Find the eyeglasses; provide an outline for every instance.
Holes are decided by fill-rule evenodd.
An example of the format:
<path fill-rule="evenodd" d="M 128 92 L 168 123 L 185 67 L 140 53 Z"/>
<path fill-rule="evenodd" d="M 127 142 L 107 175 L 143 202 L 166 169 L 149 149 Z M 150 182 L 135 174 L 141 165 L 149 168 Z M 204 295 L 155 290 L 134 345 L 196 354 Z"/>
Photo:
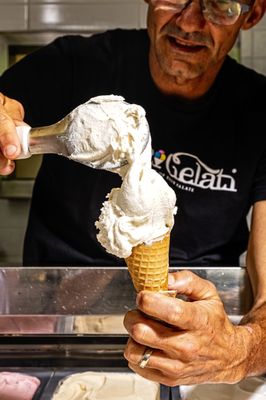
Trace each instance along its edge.
<path fill-rule="evenodd" d="M 200 0 L 200 3 L 203 15 L 206 20 L 210 21 L 215 24 L 220 25 L 232 25 L 237 21 L 241 14 L 249 12 L 252 6 L 251 4 L 245 4 L 238 1 L 230 0 Z M 151 0 L 152 5 L 157 9 L 161 9 L 174 12 L 180 13 L 194 0 Z"/>

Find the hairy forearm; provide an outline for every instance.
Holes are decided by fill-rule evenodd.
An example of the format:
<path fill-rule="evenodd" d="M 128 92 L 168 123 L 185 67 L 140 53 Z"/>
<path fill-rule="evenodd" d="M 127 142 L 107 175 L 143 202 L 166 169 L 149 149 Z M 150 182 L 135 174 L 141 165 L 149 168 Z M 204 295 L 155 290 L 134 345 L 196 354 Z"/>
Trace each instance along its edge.
<path fill-rule="evenodd" d="M 253 207 L 251 223 L 251 228 L 247 252 L 246 265 L 252 288 L 254 297 L 254 304 L 250 312 L 245 315 L 240 324 L 244 326 L 250 332 L 251 344 L 249 355 L 247 362 L 247 376 L 264 374 L 266 371 L 266 276 L 265 272 L 266 268 L 266 200 L 256 202 Z"/>
<path fill-rule="evenodd" d="M 246 364 L 246 376 L 252 376 L 264 374 L 266 371 L 266 302 L 257 308 L 252 309 L 249 313 L 244 316 L 239 324 L 244 326 L 250 334 L 250 349 L 248 357 Z"/>

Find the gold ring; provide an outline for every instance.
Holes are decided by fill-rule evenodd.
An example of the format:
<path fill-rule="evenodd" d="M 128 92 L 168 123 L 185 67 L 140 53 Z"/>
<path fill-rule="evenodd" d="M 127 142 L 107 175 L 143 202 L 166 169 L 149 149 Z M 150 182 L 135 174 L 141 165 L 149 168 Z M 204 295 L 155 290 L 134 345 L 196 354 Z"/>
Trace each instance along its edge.
<path fill-rule="evenodd" d="M 139 360 L 139 364 L 138 364 L 140 368 L 145 368 L 147 365 L 152 354 L 153 350 L 154 349 L 148 348 L 147 347 L 143 354 L 140 361 Z"/>

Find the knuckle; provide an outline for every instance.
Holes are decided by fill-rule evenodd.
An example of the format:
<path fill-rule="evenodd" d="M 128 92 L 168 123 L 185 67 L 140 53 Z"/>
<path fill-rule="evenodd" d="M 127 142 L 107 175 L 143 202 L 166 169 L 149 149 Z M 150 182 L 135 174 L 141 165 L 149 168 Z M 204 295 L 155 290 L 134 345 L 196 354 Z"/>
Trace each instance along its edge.
<path fill-rule="evenodd" d="M 217 290 L 215 284 L 212 282 L 207 280 L 206 283 L 209 287 L 209 290 L 213 292 L 216 292 Z"/>
<path fill-rule="evenodd" d="M 132 338 L 138 342 L 141 342 L 145 340 L 145 339 L 148 335 L 148 331 L 146 327 L 142 324 L 141 323 L 137 323 L 133 325 L 131 329 L 131 334 Z"/>
<path fill-rule="evenodd" d="M 189 359 L 195 359 L 197 354 L 199 353 L 200 347 L 199 343 L 195 341 L 191 340 L 187 340 L 183 345 L 183 353 L 186 354 Z"/>
<path fill-rule="evenodd" d="M 0 123 L 4 125 L 8 125 L 10 122 L 10 118 L 6 113 L 2 112 L 0 114 Z"/>
<path fill-rule="evenodd" d="M 130 361 L 131 359 L 131 354 L 129 349 L 127 348 L 125 348 L 124 352 L 124 356 L 126 360 Z"/>
<path fill-rule="evenodd" d="M 136 365 L 138 363 L 139 359 L 134 353 L 126 352 L 125 353 L 125 359 L 131 364 Z"/>
<path fill-rule="evenodd" d="M 2 115 L 4 115 L 0 113 L 0 145 L 4 146 L 6 144 L 16 142 L 18 141 L 18 138 L 15 130 L 15 126 L 12 120 L 8 119 L 10 118 L 5 119 L 3 118 L 2 120 Z"/>
<path fill-rule="evenodd" d="M 172 379 L 169 381 L 169 385 L 167 386 L 174 387 L 178 385 L 178 380 L 174 379 Z"/>
<path fill-rule="evenodd" d="M 24 109 L 21 103 L 17 101 L 16 100 L 16 105 L 21 115 L 24 116 Z"/>
<path fill-rule="evenodd" d="M 170 374 L 173 381 L 173 376 L 176 380 L 177 376 L 179 376 L 181 371 L 180 363 L 174 363 L 171 367 Z"/>
<path fill-rule="evenodd" d="M 168 314 L 168 318 L 169 322 L 173 325 L 177 325 L 178 321 L 177 312 L 174 310 L 169 311 L 171 310 L 169 310 Z"/>
<path fill-rule="evenodd" d="M 12 102 L 10 106 L 10 113 L 14 115 L 14 118 L 21 119 L 25 118 L 24 117 L 24 109 L 21 103 L 16 100 L 12 99 L 11 98 Z"/>
<path fill-rule="evenodd" d="M 186 281 L 187 288 L 192 287 L 196 284 L 197 284 L 198 280 L 202 279 L 193 272 L 189 270 L 186 270 L 182 271 L 182 279 Z"/>
<path fill-rule="evenodd" d="M 177 386 L 178 384 L 178 380 L 175 378 L 167 376 L 165 376 L 160 380 L 160 384 L 161 383 L 166 386 L 173 387 Z"/>
<path fill-rule="evenodd" d="M 173 326 L 178 325 L 178 324 L 180 320 L 184 314 L 184 310 L 182 310 L 182 308 L 177 305 L 175 305 L 175 308 L 169 308 L 168 313 L 168 320 Z"/>
<path fill-rule="evenodd" d="M 133 310 L 127 312 L 124 317 L 123 323 L 128 332 L 132 331 L 131 330 L 131 327 L 135 320 L 136 320 L 138 313 L 137 311 Z"/>
<path fill-rule="evenodd" d="M 190 281 L 194 280 L 195 279 L 195 275 L 192 271 L 188 270 L 185 270 L 181 272 L 184 278 L 186 278 Z"/>
<path fill-rule="evenodd" d="M 142 292 L 139 297 L 138 301 L 138 305 L 140 309 L 145 309 L 149 308 L 149 307 L 151 303 L 151 299 L 148 293 L 146 292 Z"/>
<path fill-rule="evenodd" d="M 23 105 L 18 101 L 14 99 L 9 99 L 12 100 L 10 107 L 10 114 L 14 116 L 14 117 L 19 119 L 23 119 L 25 114 Z"/>

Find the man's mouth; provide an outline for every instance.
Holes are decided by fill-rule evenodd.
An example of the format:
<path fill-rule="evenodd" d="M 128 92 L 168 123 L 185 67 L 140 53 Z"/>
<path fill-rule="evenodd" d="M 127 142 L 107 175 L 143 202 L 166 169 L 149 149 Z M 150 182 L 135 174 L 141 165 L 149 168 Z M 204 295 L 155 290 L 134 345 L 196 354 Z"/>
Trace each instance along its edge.
<path fill-rule="evenodd" d="M 171 46 L 172 47 L 177 50 L 184 52 L 190 52 L 192 53 L 200 51 L 206 47 L 202 44 L 199 44 L 186 41 L 182 41 L 172 36 L 168 36 L 168 39 Z"/>

